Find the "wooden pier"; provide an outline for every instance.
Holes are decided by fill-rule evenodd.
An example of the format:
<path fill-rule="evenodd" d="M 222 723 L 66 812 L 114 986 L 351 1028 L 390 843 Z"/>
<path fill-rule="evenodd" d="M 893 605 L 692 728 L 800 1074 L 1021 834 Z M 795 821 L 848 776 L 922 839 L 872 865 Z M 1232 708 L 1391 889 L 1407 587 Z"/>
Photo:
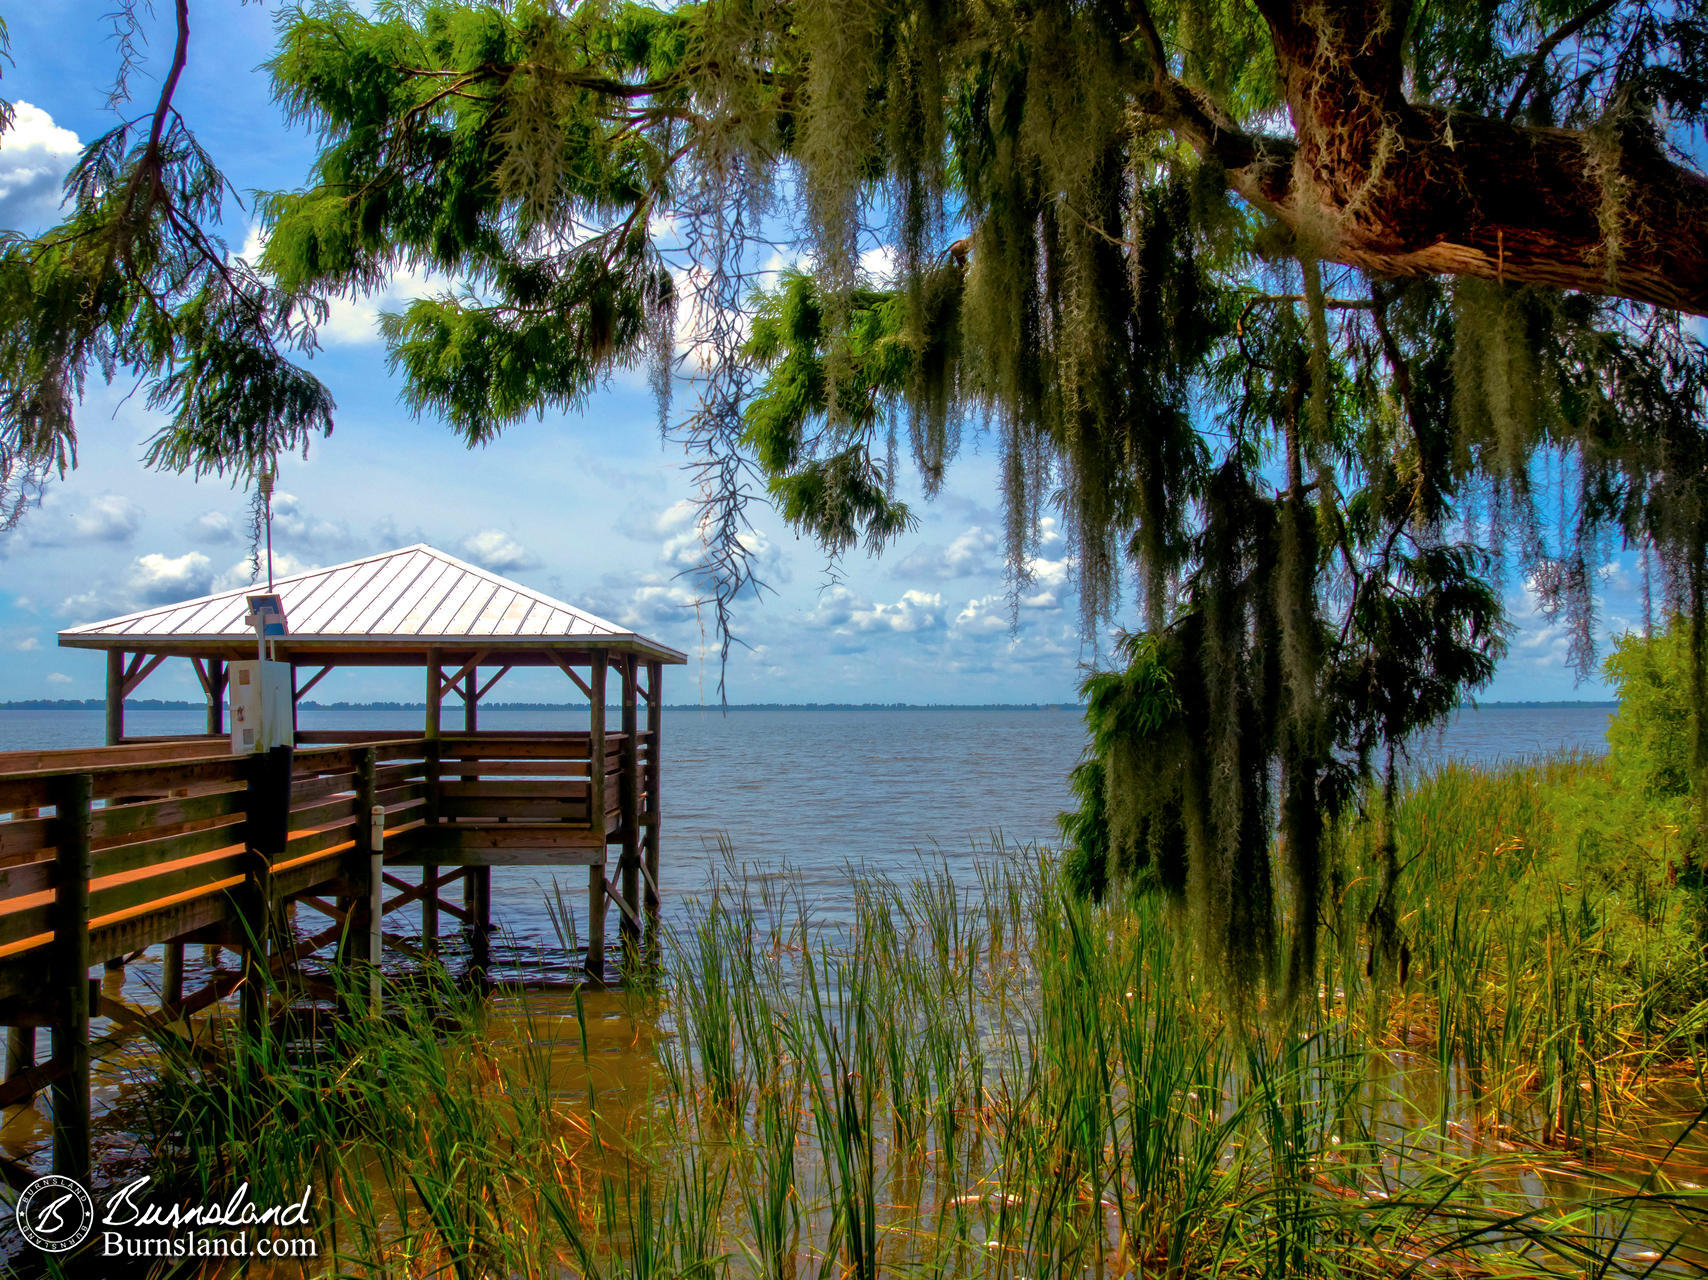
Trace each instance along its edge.
<path fill-rule="evenodd" d="M 269 992 L 298 984 L 305 959 L 360 966 L 375 981 L 384 947 L 415 955 L 435 950 L 447 915 L 469 932 L 475 971 L 487 969 L 492 866 L 586 867 L 586 972 L 603 980 L 607 910 L 614 905 L 624 942 L 637 941 L 658 912 L 662 668 L 683 656 L 576 610 L 573 627 L 551 615 L 570 607 L 420 546 L 276 583 L 294 620 L 308 620 L 278 650 L 291 665 L 296 699 L 335 665 L 424 665 L 427 709 L 421 733 L 350 730 L 295 733 L 295 745 L 236 755 L 221 729 L 224 664 L 255 649 L 232 619 L 232 592 L 168 608 L 166 629 L 138 615 L 61 634 L 63 644 L 109 651 L 108 746 L 0 754 L 0 1025 L 9 1028 L 0 1106 L 13 1107 L 51 1090 L 55 1171 L 86 1178 L 90 1159 L 90 1019 L 110 1019 L 114 1038 L 162 1030 L 235 994 L 250 1026 L 269 1017 Z M 524 665 L 557 667 L 588 700 L 586 730 L 480 732 L 477 702 L 508 670 Z M 209 697 L 208 734 L 173 739 L 125 740 L 122 697 L 162 659 L 189 657 Z M 104 994 L 91 968 L 118 966 L 156 945 L 164 949 L 156 1008 L 139 1008 Z M 184 990 L 184 947 L 195 944 L 232 949 L 240 962 L 196 991 Z M 386 629 L 357 632 L 315 625 L 314 599 L 329 592 Z M 441 708 L 447 693 L 464 700 L 464 729 L 443 730 Z M 220 630 L 181 628 L 181 613 L 220 620 Z M 545 601 L 541 630 L 516 633 Z M 320 673 L 298 686 L 294 671 L 311 663 Z M 606 726 L 607 694 L 620 710 L 620 723 Z M 366 594 L 349 591 L 350 576 L 367 582 Z"/>

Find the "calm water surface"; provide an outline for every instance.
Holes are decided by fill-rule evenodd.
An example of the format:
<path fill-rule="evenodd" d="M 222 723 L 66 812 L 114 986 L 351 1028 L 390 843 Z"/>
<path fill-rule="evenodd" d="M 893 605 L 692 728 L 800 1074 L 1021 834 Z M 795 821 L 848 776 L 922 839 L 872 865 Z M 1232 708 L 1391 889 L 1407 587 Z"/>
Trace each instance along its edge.
<path fill-rule="evenodd" d="M 925 859 L 969 880 L 972 860 L 998 840 L 1014 846 L 1055 839 L 1055 816 L 1071 803 L 1065 779 L 1086 744 L 1082 716 L 1077 710 L 732 711 L 669 709 L 663 719 L 661 883 L 667 913 L 707 886 L 724 863 L 723 839 L 750 874 L 795 873 L 826 915 L 840 914 L 847 866 L 865 864 L 902 874 Z M 1482 764 L 1567 750 L 1603 752 L 1609 707 L 1501 707 L 1465 711 L 1415 747 L 1419 764 L 1458 759 Z M 494 918 L 524 950 L 556 939 L 545 905 L 552 875 L 547 872 L 499 867 L 493 874 Z M 102 712 L 0 711 L 0 750 L 100 745 L 105 728 Z M 302 711 L 300 727 L 422 731 L 422 711 L 309 709 Z M 127 711 L 127 732 L 136 736 L 200 732 L 202 711 Z M 483 730 L 567 728 L 564 712 L 482 708 Z M 569 899 L 580 908 L 585 877 L 576 868 L 562 878 Z"/>
<path fill-rule="evenodd" d="M 902 878 L 926 861 L 970 884 L 974 860 L 999 840 L 1011 845 L 1053 840 L 1056 814 L 1070 802 L 1065 777 L 1084 747 L 1083 722 L 1077 711 L 667 711 L 664 721 L 662 886 L 667 916 L 680 919 L 686 901 L 704 891 L 725 864 L 725 843 L 750 876 L 793 873 L 821 917 L 843 916 L 849 865 L 878 867 Z M 1498 707 L 1464 712 L 1416 748 L 1418 764 L 1458 760 L 1486 764 L 1562 751 L 1604 752 L 1607 707 Z M 547 907 L 552 873 L 499 867 L 494 875 L 494 976 L 568 977 L 576 958 L 561 947 Z M 0 749 L 98 745 L 104 729 L 101 712 L 0 712 Z M 14 1111 L 0 1130 L 0 1153 L 44 1169 L 50 1133 L 45 1104 Z M 625 1098 L 652 1068 L 629 1022 L 620 1020 L 608 1078 L 600 1081 L 601 1098 Z M 128 1079 L 152 1069 L 145 1043 L 133 1041 L 124 1053 L 104 1058 L 96 1089 L 96 1115 L 109 1114 L 129 1093 Z M 301 727 L 421 730 L 420 711 L 308 711 Z M 159 979 L 159 948 L 105 979 L 111 993 L 152 1008 Z M 531 998 L 528 1036 L 575 1040 L 565 998 L 549 992 Z M 127 715 L 127 729 L 137 735 L 198 732 L 200 711 L 137 711 Z M 561 713 L 490 708 L 482 712 L 482 728 L 523 730 L 567 727 Z M 109 1127 L 101 1131 L 98 1165 L 121 1166 L 138 1158 L 131 1139 Z M 208 962 L 230 964 L 232 957 L 193 946 L 186 957 L 188 987 L 200 985 Z M 583 922 L 585 876 L 575 867 L 562 876 L 566 896 Z M 604 1019 L 619 1018 L 615 998 L 594 996 L 588 1006 Z M 454 966 L 459 946 L 447 935 L 445 949 Z M 392 926 L 409 933 L 416 917 L 411 917 Z"/>

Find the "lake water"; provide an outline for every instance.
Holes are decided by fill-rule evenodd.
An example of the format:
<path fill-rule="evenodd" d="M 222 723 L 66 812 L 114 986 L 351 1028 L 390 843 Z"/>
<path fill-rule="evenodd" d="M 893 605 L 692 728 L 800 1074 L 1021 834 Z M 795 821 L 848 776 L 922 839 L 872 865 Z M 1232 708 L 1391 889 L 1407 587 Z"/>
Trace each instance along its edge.
<path fill-rule="evenodd" d="M 707 885 L 723 865 L 722 839 L 752 874 L 794 873 L 825 914 L 839 914 L 846 865 L 868 864 L 901 873 L 925 859 L 969 878 L 972 860 L 995 841 L 1021 845 L 1055 839 L 1055 817 L 1070 801 L 1065 778 L 1086 744 L 1082 716 L 1075 710 L 696 710 L 669 709 L 663 716 L 661 886 L 667 914 Z M 1607 706 L 1496 706 L 1464 711 L 1416 747 L 1419 762 L 1456 759 L 1483 764 L 1567 750 L 1601 752 L 1606 749 Z M 545 904 L 551 878 L 549 872 L 502 868 L 493 871 L 494 919 L 524 950 L 556 939 Z M 0 750 L 100 745 L 105 720 L 99 711 L 0 711 Z M 421 731 L 422 711 L 305 709 L 300 727 Z M 127 711 L 127 733 L 140 735 L 201 732 L 202 711 Z M 564 712 L 494 707 L 481 709 L 483 730 L 567 728 Z M 578 868 L 562 878 L 567 899 L 581 907 L 586 882 Z"/>
<path fill-rule="evenodd" d="M 726 861 L 719 844 L 728 845 L 748 877 L 793 873 L 819 918 L 846 917 L 849 865 L 880 867 L 902 878 L 926 860 L 971 885 L 974 860 L 998 839 L 1011 845 L 1053 840 L 1056 814 L 1070 802 L 1065 779 L 1084 747 L 1083 721 L 1077 711 L 669 711 L 664 714 L 661 880 L 666 920 L 681 920 L 685 903 L 706 889 Z M 1462 713 L 1417 749 L 1420 761 L 1458 759 L 1486 763 L 1563 751 L 1605 751 L 1606 707 L 1494 707 Z M 546 870 L 496 868 L 493 875 L 493 977 L 559 980 L 571 977 L 580 957 L 562 947 L 548 908 L 553 876 Z M 0 750 L 98 745 L 104 733 L 102 712 L 0 711 Z M 13 1110 L 0 1127 L 0 1153 L 40 1171 L 48 1160 L 50 1129 L 44 1102 Z M 99 1119 L 121 1106 L 133 1080 L 154 1070 L 146 1040 L 101 1057 L 93 1102 Z M 421 711 L 310 710 L 302 713 L 301 727 L 421 730 Z M 154 1008 L 160 981 L 160 948 L 153 948 L 122 971 L 105 974 L 104 991 L 146 1008 Z M 201 711 L 129 711 L 126 729 L 138 736 L 200 731 Z M 564 713 L 483 708 L 482 729 L 568 728 Z M 97 1165 L 118 1167 L 138 1157 L 131 1138 L 98 1119 Z M 186 988 L 195 991 L 231 955 L 197 945 L 186 952 Z M 564 896 L 585 928 L 585 874 L 577 867 L 562 876 Z M 454 969 L 467 952 L 446 919 L 443 952 Z M 412 934 L 420 917 L 410 910 L 388 917 L 388 928 Z M 548 992 L 535 1012 L 568 1020 Z"/>

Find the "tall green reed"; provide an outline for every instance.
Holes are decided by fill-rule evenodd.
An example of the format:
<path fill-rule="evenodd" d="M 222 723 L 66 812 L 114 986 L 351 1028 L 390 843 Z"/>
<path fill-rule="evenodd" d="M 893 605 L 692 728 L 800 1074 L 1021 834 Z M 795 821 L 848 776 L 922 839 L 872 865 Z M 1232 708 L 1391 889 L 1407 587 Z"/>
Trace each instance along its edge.
<path fill-rule="evenodd" d="M 322 1226 L 347 1274 L 765 1277 L 831 1276 L 1398 1276 L 1441 1268 L 1482 1275 L 1634 1275 L 1703 1258 L 1702 1198 L 1676 1178 L 1634 1186 L 1586 1167 L 1568 1192 L 1550 1188 L 1559 1143 L 1580 1155 L 1613 1148 L 1620 1111 L 1606 1081 L 1637 1079 L 1702 1032 L 1704 1016 L 1654 1024 L 1640 1044 L 1619 1029 L 1628 1013 L 1595 969 L 1608 918 L 1562 888 L 1545 910 L 1508 911 L 1515 874 L 1544 865 L 1534 847 L 1472 846 L 1502 813 L 1533 821 L 1536 804 L 1490 793 L 1495 819 L 1473 819 L 1481 783 L 1453 777 L 1441 807 L 1403 814 L 1404 920 L 1417 957 L 1408 984 L 1365 972 L 1357 868 L 1341 888 L 1313 999 L 1235 1014 L 1222 1007 L 1170 908 L 1152 898 L 1101 908 L 1066 894 L 1035 850 L 986 859 L 969 887 L 932 868 L 906 883 L 851 869 L 843 918 L 820 919 L 788 878 L 730 879 L 688 910 L 664 947 L 664 985 L 655 1002 L 600 997 L 637 1041 L 614 1082 L 595 1043 L 604 1025 L 579 997 L 572 1014 L 544 1015 L 524 999 L 504 1043 L 494 1043 L 495 1010 L 435 971 L 389 995 L 385 1018 L 333 1022 L 315 1044 L 245 1040 L 228 1026 L 157 1101 L 158 1135 L 189 1186 L 247 1176 L 259 1191 L 312 1176 L 334 1204 Z"/>

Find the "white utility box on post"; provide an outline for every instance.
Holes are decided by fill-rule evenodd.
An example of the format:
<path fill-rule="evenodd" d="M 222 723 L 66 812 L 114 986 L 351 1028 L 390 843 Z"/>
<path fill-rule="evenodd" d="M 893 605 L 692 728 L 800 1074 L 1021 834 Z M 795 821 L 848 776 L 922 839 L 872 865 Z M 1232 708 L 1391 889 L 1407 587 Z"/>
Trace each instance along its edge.
<path fill-rule="evenodd" d="M 276 746 L 294 746 L 294 734 L 290 663 L 275 661 L 246 660 L 232 662 L 229 667 L 230 726 L 233 754 L 264 752 Z"/>
<path fill-rule="evenodd" d="M 245 620 L 256 629 L 258 656 L 257 661 L 235 661 L 229 664 L 229 692 L 231 737 L 233 754 L 264 752 L 276 746 L 294 746 L 294 694 L 291 664 L 270 659 L 274 640 L 289 634 L 281 596 L 270 591 L 246 596 L 250 612 Z"/>

